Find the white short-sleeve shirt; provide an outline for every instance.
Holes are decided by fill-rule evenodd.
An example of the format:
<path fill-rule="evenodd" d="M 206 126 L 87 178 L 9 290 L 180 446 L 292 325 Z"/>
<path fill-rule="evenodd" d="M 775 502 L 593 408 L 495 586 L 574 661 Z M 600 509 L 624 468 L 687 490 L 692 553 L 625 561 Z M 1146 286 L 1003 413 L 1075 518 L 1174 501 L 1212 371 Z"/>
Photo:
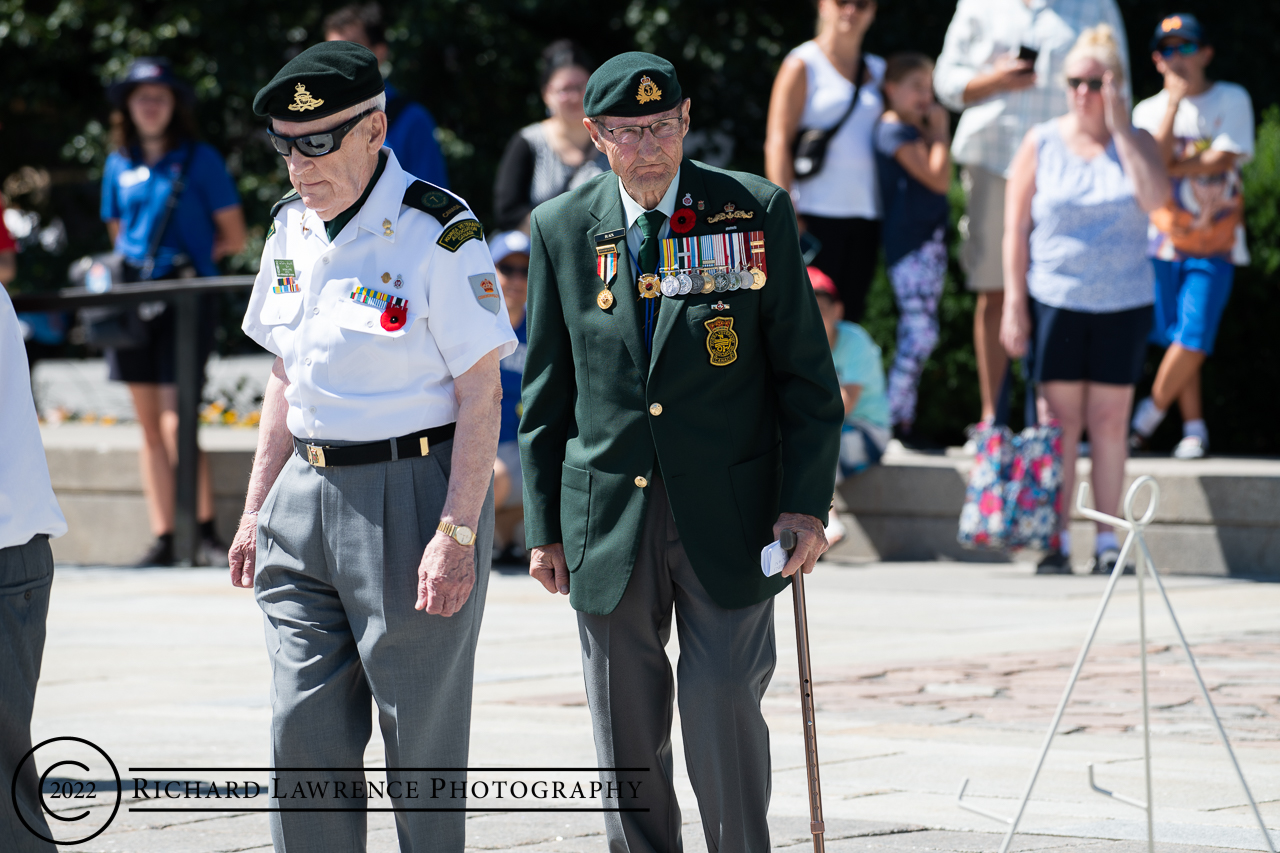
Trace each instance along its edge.
<path fill-rule="evenodd" d="M 403 203 L 406 190 L 416 179 L 401 168 L 394 154 L 386 149 L 387 165 L 362 207 L 330 244 L 323 221 L 299 199 L 283 205 L 276 214 L 243 324 L 245 334 L 282 359 L 289 382 L 287 428 L 302 439 L 376 441 L 454 422 L 458 413 L 453 382 L 491 350 L 503 358 L 517 347 L 487 245 L 473 215 L 465 209 L 442 224 L 436 217 Z M 405 320 L 388 328 L 382 322 L 387 300 L 404 300 Z"/>

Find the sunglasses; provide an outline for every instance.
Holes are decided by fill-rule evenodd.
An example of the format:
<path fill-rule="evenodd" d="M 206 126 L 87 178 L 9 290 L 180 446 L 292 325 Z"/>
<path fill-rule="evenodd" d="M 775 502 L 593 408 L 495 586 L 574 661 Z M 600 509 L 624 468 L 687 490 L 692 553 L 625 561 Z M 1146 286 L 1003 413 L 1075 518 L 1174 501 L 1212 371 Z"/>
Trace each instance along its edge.
<path fill-rule="evenodd" d="M 288 157 L 295 147 L 302 156 L 313 157 L 323 156 L 339 150 L 343 139 L 356 125 L 375 110 L 371 107 L 332 130 L 293 137 L 283 136 L 268 128 L 267 132 L 275 149 L 281 156 Z"/>
<path fill-rule="evenodd" d="M 518 266 L 501 263 L 497 264 L 497 271 L 508 277 L 520 277 L 527 278 L 528 274 L 528 266 Z"/>
<path fill-rule="evenodd" d="M 1078 89 L 1082 84 L 1087 85 L 1089 92 L 1100 92 L 1103 86 L 1103 80 L 1100 78 L 1088 78 L 1068 77 L 1067 82 L 1069 89 L 1073 91 Z"/>
<path fill-rule="evenodd" d="M 1200 48 L 1200 44 L 1193 42 L 1185 42 L 1180 44 L 1160 46 L 1158 50 L 1162 57 L 1169 58 L 1177 54 L 1188 56 L 1195 54 Z"/>

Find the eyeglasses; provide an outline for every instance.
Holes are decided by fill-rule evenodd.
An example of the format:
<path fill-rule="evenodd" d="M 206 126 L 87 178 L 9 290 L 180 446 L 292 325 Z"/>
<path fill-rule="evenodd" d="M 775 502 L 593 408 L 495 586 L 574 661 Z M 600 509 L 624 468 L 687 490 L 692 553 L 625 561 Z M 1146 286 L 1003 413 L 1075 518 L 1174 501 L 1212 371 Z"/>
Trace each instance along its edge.
<path fill-rule="evenodd" d="M 865 11 L 874 4 L 874 0 L 835 0 L 836 4 L 841 7 L 853 6 L 857 11 L 861 12 Z"/>
<path fill-rule="evenodd" d="M 1200 48 L 1199 44 L 1195 42 L 1185 42 L 1175 45 L 1163 45 L 1158 48 L 1158 52 L 1165 58 L 1169 58 L 1177 54 L 1187 56 L 1195 54 Z"/>
<path fill-rule="evenodd" d="M 1089 92 L 1100 92 L 1103 86 L 1103 80 L 1100 78 L 1086 78 L 1068 77 L 1067 82 L 1069 89 L 1073 91 L 1078 89 L 1082 84 L 1087 85 Z"/>
<path fill-rule="evenodd" d="M 637 144 L 642 140 L 646 128 L 655 139 L 662 139 L 674 137 L 680 132 L 683 124 L 683 117 L 659 120 L 648 125 L 624 126 L 613 128 L 608 128 L 598 121 L 594 122 L 600 129 L 608 133 L 615 143 L 622 146 L 629 146 Z"/>
<path fill-rule="evenodd" d="M 527 278 L 528 274 L 528 266 L 515 266 L 502 263 L 497 264 L 497 271 L 503 275 L 509 277 L 516 277 Z"/>
<path fill-rule="evenodd" d="M 345 136 L 362 120 L 375 111 L 373 107 L 361 113 L 339 126 L 328 131 L 292 137 L 283 136 L 268 128 L 267 132 L 275 149 L 281 156 L 288 157 L 294 147 L 304 156 L 313 157 L 323 156 L 338 150 Z"/>

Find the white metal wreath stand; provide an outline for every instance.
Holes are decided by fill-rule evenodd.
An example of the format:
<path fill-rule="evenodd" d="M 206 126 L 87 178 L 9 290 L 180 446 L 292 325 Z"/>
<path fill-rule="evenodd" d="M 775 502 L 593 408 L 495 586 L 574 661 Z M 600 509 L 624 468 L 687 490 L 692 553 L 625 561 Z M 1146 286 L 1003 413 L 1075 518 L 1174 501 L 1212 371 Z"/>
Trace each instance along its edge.
<path fill-rule="evenodd" d="M 1148 679 L 1145 620 L 1144 573 L 1149 572 L 1160 593 L 1207 707 L 1256 819 L 1269 853 L 1277 853 L 1176 616 L 1146 544 L 1144 531 L 1155 515 L 1160 495 L 1158 483 L 1151 476 L 1142 476 L 1131 485 L 1124 500 L 1124 520 L 1116 518 L 1084 506 L 1089 486 L 1082 481 L 1078 490 L 1077 511 L 1087 518 L 1128 531 L 1118 559 L 1058 706 L 1036 763 L 1028 781 L 1015 816 L 1010 818 L 964 803 L 963 798 L 969 779 L 964 779 L 957 794 L 957 804 L 962 808 L 1008 825 L 1009 829 L 1000 848 L 1000 853 L 1007 853 L 1024 812 L 1062 717 L 1119 578 L 1123 573 L 1130 552 L 1136 550 L 1144 754 L 1146 800 L 1141 801 L 1106 790 L 1095 784 L 1092 763 L 1087 767 L 1089 787 L 1098 793 L 1141 809 L 1146 813 L 1148 853 L 1154 853 L 1151 760 L 1149 725 Z M 1150 501 L 1141 518 L 1134 518 L 1135 499 L 1146 484 L 1150 486 Z"/>

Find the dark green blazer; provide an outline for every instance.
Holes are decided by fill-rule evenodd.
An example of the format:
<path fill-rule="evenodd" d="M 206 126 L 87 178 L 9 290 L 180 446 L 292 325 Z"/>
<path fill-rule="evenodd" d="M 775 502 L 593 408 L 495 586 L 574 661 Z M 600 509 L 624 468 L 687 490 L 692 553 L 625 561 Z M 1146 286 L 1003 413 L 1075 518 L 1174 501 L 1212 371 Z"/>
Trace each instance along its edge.
<path fill-rule="evenodd" d="M 637 554 L 650 489 L 637 484 L 662 476 L 679 534 L 695 573 L 713 599 L 724 608 L 738 608 L 761 602 L 787 586 L 787 579 L 762 576 L 759 550 L 773 540 L 772 527 L 780 511 L 798 512 L 826 520 L 834 483 L 843 408 L 827 338 L 800 253 L 795 215 L 787 192 L 756 175 L 720 170 L 686 158 L 681 165 L 676 210 L 688 193 L 698 224 L 686 236 L 763 229 L 768 277 L 764 288 L 660 299 L 652 355 L 646 354 L 635 273 L 622 238 L 612 307 L 598 308 L 597 236 L 627 228 L 618 179 L 611 171 L 536 208 L 532 215 L 527 323 L 528 346 L 523 378 L 520 438 L 527 546 L 563 543 L 569 571 L 571 604 L 577 611 L 610 614 L 625 591 Z M 706 320 L 732 318 L 737 359 L 725 366 L 713 366 Z M 754 215 L 708 224 L 729 203 Z"/>

